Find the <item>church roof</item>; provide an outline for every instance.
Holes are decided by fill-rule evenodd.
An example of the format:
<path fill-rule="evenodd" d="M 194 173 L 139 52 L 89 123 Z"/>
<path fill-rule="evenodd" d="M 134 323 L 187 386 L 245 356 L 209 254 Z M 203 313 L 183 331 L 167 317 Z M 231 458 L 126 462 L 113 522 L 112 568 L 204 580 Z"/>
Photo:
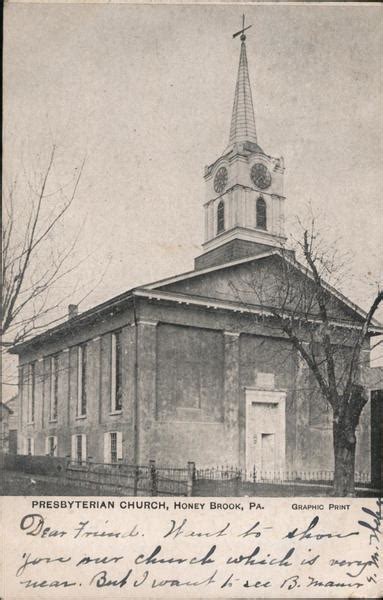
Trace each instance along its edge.
<path fill-rule="evenodd" d="M 274 249 L 260 254 L 239 259 L 201 269 L 189 271 L 181 274 L 153 282 L 142 287 L 146 289 L 155 289 L 167 285 L 209 273 L 238 265 L 271 256 L 278 253 L 278 249 Z"/>
<path fill-rule="evenodd" d="M 309 279 L 313 279 L 312 273 L 294 258 L 292 258 L 285 250 L 275 248 L 273 250 L 253 256 L 243 258 L 223 264 L 217 265 L 203 269 L 187 272 L 183 274 L 165 279 L 143 286 L 139 290 L 155 290 L 171 284 L 195 277 L 202 276 L 212 272 L 234 267 L 243 264 L 261 260 L 273 256 L 279 256 L 286 261 Z M 324 288 L 330 294 L 362 319 L 366 319 L 367 313 L 331 285 L 322 280 L 322 284 Z M 383 327 L 376 319 L 372 319 L 371 324 L 376 330 L 383 331 Z M 244 304 L 240 302 L 236 304 L 242 304 L 242 309 Z"/>
<path fill-rule="evenodd" d="M 241 45 L 239 65 L 237 77 L 230 130 L 229 146 L 235 145 L 236 143 L 250 141 L 257 145 L 257 139 L 253 103 L 249 75 L 245 41 L 242 40 Z"/>
<path fill-rule="evenodd" d="M 87 310 L 77 316 L 20 343 L 9 350 L 13 354 L 18 354 L 31 345 L 49 340 L 53 336 L 64 334 L 75 327 L 93 321 L 101 314 L 110 314 L 111 309 L 120 308 L 139 297 L 154 300 L 173 302 L 186 305 L 197 305 L 202 307 L 263 315 L 272 317 L 273 313 L 268 307 L 249 303 L 244 306 L 244 302 L 185 293 L 181 291 L 168 291 L 163 287 L 185 280 L 205 276 L 217 271 L 223 270 L 275 256 L 279 256 L 293 265 L 306 276 L 311 277 L 310 273 L 297 261 L 291 258 L 281 250 L 274 249 L 265 253 L 240 259 L 223 264 L 188 272 L 134 288 Z M 324 282 L 324 287 L 334 296 L 363 320 L 367 313 L 356 305 L 330 285 Z M 357 322 L 347 319 L 335 318 L 332 322 L 342 327 L 352 328 L 361 326 Z M 373 333 L 382 333 L 383 326 L 374 318 L 371 322 Z"/>

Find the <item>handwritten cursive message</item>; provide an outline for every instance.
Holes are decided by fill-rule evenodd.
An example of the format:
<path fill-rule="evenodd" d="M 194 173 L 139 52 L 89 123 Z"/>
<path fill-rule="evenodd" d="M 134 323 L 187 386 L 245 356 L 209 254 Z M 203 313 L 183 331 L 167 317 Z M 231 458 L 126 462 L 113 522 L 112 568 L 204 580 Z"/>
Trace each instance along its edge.
<path fill-rule="evenodd" d="M 348 499 L 348 505 L 340 501 L 308 500 L 298 505 L 287 499 L 263 499 L 262 503 L 247 499 L 222 503 L 197 499 L 191 503 L 169 498 L 160 501 L 116 498 L 107 501 L 57 499 L 3 498 L 3 521 L 7 544 L 3 548 L 3 575 L 6 598 L 107 598 L 145 597 L 182 598 L 186 597 L 288 597 L 292 598 L 329 597 L 380 597 L 382 590 L 381 538 L 382 534 L 382 499 Z"/>

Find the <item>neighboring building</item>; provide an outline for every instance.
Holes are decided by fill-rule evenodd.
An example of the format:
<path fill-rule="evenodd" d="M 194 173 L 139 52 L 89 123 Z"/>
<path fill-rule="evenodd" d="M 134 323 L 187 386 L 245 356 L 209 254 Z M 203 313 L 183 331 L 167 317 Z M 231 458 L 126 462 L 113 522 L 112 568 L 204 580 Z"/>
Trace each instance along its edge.
<path fill-rule="evenodd" d="M 18 395 L 16 395 L 6 402 L 6 405 L 11 409 L 11 413 L 9 419 L 9 454 L 18 454 L 18 437 L 17 433 L 18 425 L 18 406 L 19 402 Z"/>
<path fill-rule="evenodd" d="M 0 451 L 8 453 L 9 451 L 9 420 L 11 413 L 12 415 L 12 410 L 4 403 L 0 402 Z"/>
<path fill-rule="evenodd" d="M 371 478 L 377 488 L 382 490 L 383 486 L 383 367 L 376 367 L 368 369 L 367 378 L 367 385 L 370 391 L 371 405 Z"/>
<path fill-rule="evenodd" d="M 200 466 L 230 464 L 270 471 L 285 470 L 312 471 L 332 469 L 333 459 L 331 419 L 324 401 L 314 388 L 310 374 L 290 343 L 273 323 L 272 313 L 260 306 L 257 294 L 243 283 L 256 279 L 277 279 L 287 262 L 295 269 L 297 281 L 307 277 L 294 261 L 293 254 L 282 250 L 285 241 L 284 224 L 283 159 L 270 157 L 258 144 L 247 63 L 245 38 L 242 34 L 239 66 L 228 146 L 222 156 L 205 169 L 206 199 L 204 204 L 205 236 L 202 254 L 196 258 L 194 271 L 131 290 L 78 315 L 72 305 L 67 321 L 17 346 L 13 351 L 19 355 L 20 383 L 19 425 L 21 453 L 70 456 L 74 459 L 142 464 L 154 457 L 160 465 L 184 465 L 192 459 Z M 347 346 L 345 333 L 363 321 L 365 313 L 330 287 L 333 326 L 333 342 Z M 370 438 L 370 404 L 363 411 L 358 431 L 357 470 L 368 473 L 371 467 Z"/>

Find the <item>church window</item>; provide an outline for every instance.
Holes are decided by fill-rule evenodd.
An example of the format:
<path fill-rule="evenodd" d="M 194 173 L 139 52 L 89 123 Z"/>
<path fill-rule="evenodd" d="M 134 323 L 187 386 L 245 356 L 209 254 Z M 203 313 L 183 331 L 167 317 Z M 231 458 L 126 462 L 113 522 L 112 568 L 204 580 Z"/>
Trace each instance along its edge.
<path fill-rule="evenodd" d="M 117 462 L 117 432 L 111 432 L 110 435 L 110 446 L 111 462 L 113 463 Z"/>
<path fill-rule="evenodd" d="M 112 334 L 111 343 L 111 412 L 117 412 L 122 410 L 122 359 L 121 336 L 121 332 L 117 331 Z"/>
<path fill-rule="evenodd" d="M 48 436 L 46 439 L 46 455 L 51 456 L 57 456 L 57 436 Z"/>
<path fill-rule="evenodd" d="M 87 411 L 87 344 L 83 344 L 78 347 L 77 381 L 77 417 L 85 416 Z"/>
<path fill-rule="evenodd" d="M 35 363 L 31 363 L 29 366 L 28 389 L 28 423 L 34 423 L 35 419 L 35 396 L 36 392 L 35 388 L 36 386 L 36 382 Z"/>
<path fill-rule="evenodd" d="M 104 462 L 107 464 L 114 464 L 120 462 L 122 459 L 122 432 L 112 431 L 114 432 L 106 432 L 104 435 Z"/>
<path fill-rule="evenodd" d="M 265 200 L 261 197 L 260 196 L 257 200 L 256 207 L 256 224 L 257 228 L 263 229 L 266 230 L 267 228 L 267 211 L 266 204 Z"/>
<path fill-rule="evenodd" d="M 28 439 L 27 437 L 27 455 L 29 455 L 33 456 L 34 454 L 34 439 L 29 437 Z"/>
<path fill-rule="evenodd" d="M 85 463 L 87 459 L 87 438 L 86 434 L 72 434 L 71 451 L 71 459 L 74 463 L 81 464 Z"/>
<path fill-rule="evenodd" d="M 50 420 L 53 421 L 57 420 L 58 406 L 58 388 L 59 366 L 59 360 L 58 355 L 55 355 L 50 358 Z"/>
<path fill-rule="evenodd" d="M 225 211 L 224 202 L 221 200 L 218 205 L 217 210 L 217 234 L 218 234 L 224 231 L 225 227 L 225 217 L 224 213 Z"/>

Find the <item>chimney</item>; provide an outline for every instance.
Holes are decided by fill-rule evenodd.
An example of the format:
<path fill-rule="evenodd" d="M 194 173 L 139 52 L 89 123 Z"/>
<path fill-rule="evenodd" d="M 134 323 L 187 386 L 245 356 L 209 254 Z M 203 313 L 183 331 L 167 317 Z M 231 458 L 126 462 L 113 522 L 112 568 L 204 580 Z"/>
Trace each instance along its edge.
<path fill-rule="evenodd" d="M 68 307 L 68 320 L 72 319 L 78 315 L 78 305 L 74 304 L 69 304 Z"/>

